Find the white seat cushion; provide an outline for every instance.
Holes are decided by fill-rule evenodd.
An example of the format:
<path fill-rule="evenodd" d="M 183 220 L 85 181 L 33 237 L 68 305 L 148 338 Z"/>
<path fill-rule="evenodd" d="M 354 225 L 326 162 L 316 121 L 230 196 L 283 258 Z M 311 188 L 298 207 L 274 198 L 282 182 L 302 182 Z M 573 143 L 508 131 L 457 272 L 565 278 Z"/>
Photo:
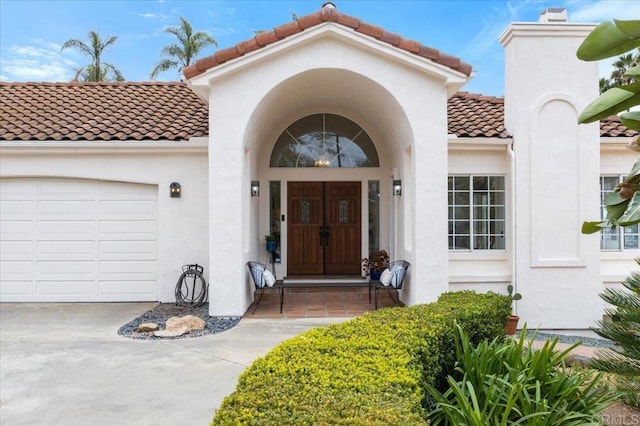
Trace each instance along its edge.
<path fill-rule="evenodd" d="M 263 278 L 265 282 L 265 283 L 268 287 L 272 287 L 275 284 L 276 280 L 274 276 L 271 271 L 267 270 L 266 269 L 263 273 Z"/>
<path fill-rule="evenodd" d="M 390 285 L 393 274 L 387 267 L 382 273 L 379 280 L 382 285 L 386 286 Z"/>

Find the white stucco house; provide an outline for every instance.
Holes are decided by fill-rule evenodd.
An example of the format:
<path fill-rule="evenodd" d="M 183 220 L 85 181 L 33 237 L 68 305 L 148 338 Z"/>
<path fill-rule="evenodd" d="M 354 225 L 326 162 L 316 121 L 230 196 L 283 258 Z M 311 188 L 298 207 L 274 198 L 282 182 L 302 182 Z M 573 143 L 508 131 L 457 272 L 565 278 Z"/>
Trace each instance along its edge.
<path fill-rule="evenodd" d="M 279 279 L 361 280 L 361 259 L 377 248 L 412 264 L 400 298 L 408 305 L 434 301 L 443 291 L 464 289 L 504 291 L 510 283 L 524 296 L 516 311 L 531 327 L 585 329 L 604 314 L 599 292 L 627 277 L 640 253 L 637 228 L 610 231 L 601 236 L 580 234 L 581 222 L 601 216 L 600 199 L 636 161 L 636 154 L 625 148 L 635 134 L 613 118 L 591 125 L 577 125 L 578 113 L 598 95 L 598 64 L 579 61 L 574 52 L 594 25 L 568 22 L 555 10 L 545 12 L 538 23 L 512 23 L 499 38 L 505 50 L 505 98 L 465 93 L 464 84 L 474 76 L 471 64 L 340 12 L 330 3 L 320 10 L 209 56 L 184 69 L 184 83 L 0 83 L 0 205 L 1 211 L 0 300 L 4 302 L 73 301 L 174 301 L 174 287 L 183 264 L 203 264 L 210 287 L 210 315 L 241 316 L 252 302 L 254 289 L 244 264 L 249 260 L 267 261 L 263 235 L 274 233 L 279 239 L 276 272 Z M 181 197 L 171 197 L 170 186 L 180 184 Z"/>

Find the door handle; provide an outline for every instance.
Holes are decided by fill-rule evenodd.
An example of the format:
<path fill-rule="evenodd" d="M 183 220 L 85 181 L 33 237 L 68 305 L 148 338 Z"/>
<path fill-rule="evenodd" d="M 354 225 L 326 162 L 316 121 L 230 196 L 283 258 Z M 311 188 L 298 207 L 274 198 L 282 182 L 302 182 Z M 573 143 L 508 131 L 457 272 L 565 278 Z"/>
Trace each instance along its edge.
<path fill-rule="evenodd" d="M 329 230 L 328 226 L 321 226 L 319 232 L 320 246 L 328 246 Z"/>

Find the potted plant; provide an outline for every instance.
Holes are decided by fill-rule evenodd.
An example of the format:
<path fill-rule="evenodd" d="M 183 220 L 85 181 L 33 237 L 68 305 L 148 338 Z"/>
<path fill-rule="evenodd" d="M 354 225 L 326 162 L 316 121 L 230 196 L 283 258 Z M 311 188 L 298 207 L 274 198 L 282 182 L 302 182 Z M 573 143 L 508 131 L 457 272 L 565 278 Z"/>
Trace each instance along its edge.
<path fill-rule="evenodd" d="M 519 320 L 519 316 L 511 314 L 507 322 L 505 333 L 508 335 L 513 335 L 516 333 L 517 325 Z M 514 288 L 511 284 L 507 286 L 507 290 L 508 294 L 512 301 L 522 300 L 522 295 L 519 293 L 514 293 Z"/>
<path fill-rule="evenodd" d="M 379 280 L 381 274 L 388 265 L 389 259 L 390 259 L 388 253 L 384 250 L 379 250 L 372 253 L 369 258 L 363 258 L 362 263 L 363 267 L 362 267 L 364 274 L 374 280 Z"/>
<path fill-rule="evenodd" d="M 271 253 L 276 251 L 277 245 L 277 237 L 273 234 L 269 234 L 264 237 L 266 241 L 266 250 Z"/>

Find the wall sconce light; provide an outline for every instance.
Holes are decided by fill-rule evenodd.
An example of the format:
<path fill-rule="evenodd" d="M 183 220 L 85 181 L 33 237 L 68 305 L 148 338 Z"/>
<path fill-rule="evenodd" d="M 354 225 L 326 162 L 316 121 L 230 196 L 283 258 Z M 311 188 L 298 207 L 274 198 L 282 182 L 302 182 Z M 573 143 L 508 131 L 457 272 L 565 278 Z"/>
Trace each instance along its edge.
<path fill-rule="evenodd" d="M 402 185 L 401 180 L 393 180 L 392 189 L 393 187 L 393 195 L 396 196 L 401 196 L 402 194 Z"/>
<path fill-rule="evenodd" d="M 180 184 L 176 182 L 172 182 L 170 185 L 170 197 L 173 198 L 180 198 L 181 196 L 181 186 Z"/>
<path fill-rule="evenodd" d="M 251 181 L 251 195 L 252 197 L 259 196 L 260 194 L 260 185 L 259 181 Z"/>

